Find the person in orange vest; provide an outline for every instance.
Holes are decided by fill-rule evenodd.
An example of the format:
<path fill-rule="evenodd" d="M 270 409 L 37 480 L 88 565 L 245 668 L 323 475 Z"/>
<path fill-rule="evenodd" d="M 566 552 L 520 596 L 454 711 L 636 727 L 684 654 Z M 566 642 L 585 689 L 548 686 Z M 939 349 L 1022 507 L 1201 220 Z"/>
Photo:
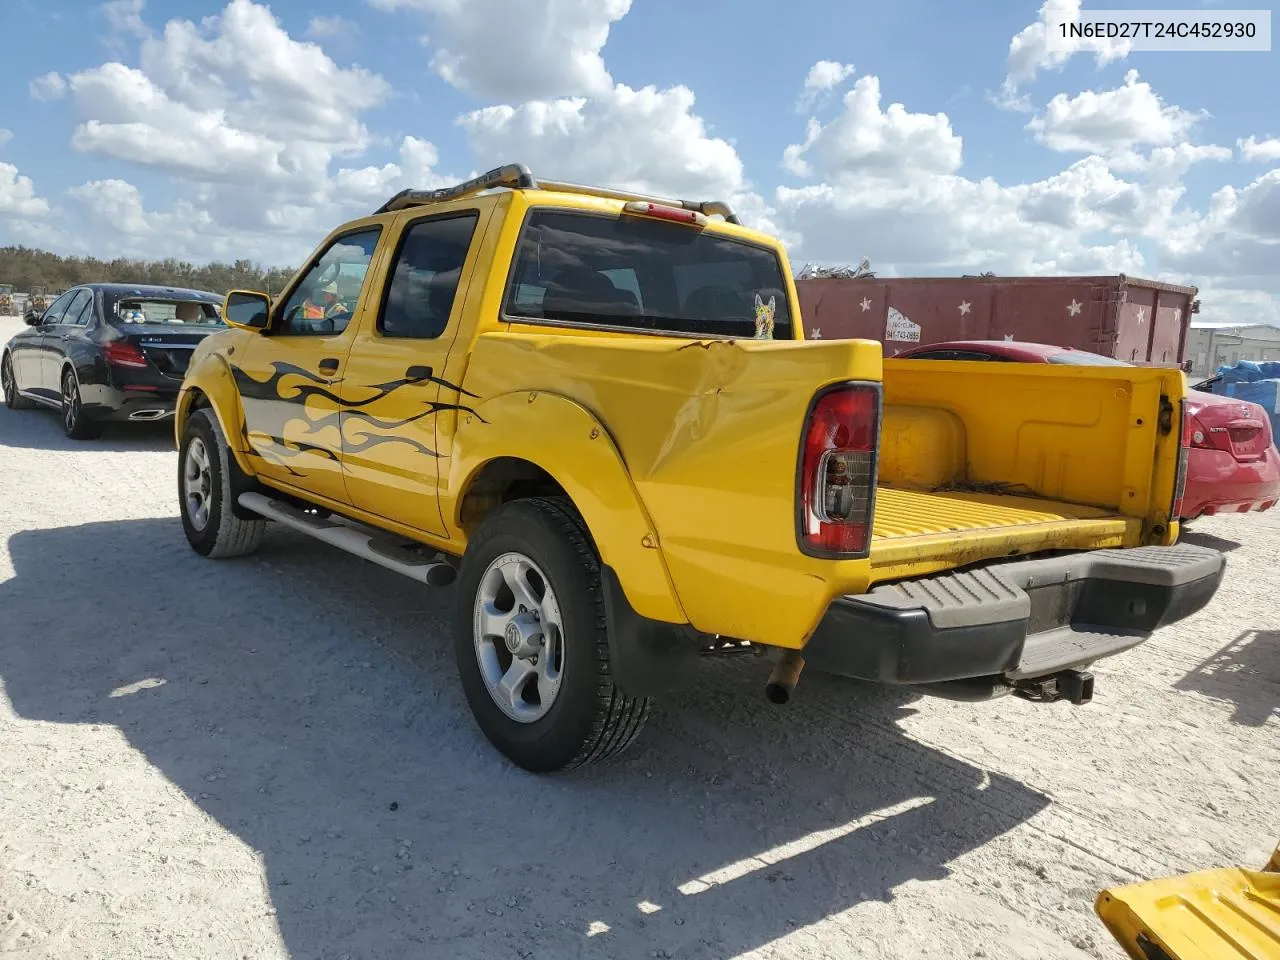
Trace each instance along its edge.
<path fill-rule="evenodd" d="M 322 286 L 318 300 L 309 295 L 303 303 L 303 318 L 311 320 L 321 320 L 340 312 L 345 312 L 345 308 L 338 301 L 338 291 L 336 282 L 332 281 Z"/>

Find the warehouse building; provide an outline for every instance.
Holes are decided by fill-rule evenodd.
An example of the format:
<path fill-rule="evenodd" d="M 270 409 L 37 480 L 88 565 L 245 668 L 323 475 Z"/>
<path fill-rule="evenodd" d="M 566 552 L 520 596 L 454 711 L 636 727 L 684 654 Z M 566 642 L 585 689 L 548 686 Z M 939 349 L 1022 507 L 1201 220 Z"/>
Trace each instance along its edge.
<path fill-rule="evenodd" d="M 1239 325 L 1212 321 L 1193 320 L 1189 331 L 1185 357 L 1191 361 L 1190 376 L 1208 376 L 1216 372 L 1220 366 L 1233 364 L 1241 360 L 1261 361 L 1268 360 L 1280 360 L 1280 328 L 1262 324 Z"/>

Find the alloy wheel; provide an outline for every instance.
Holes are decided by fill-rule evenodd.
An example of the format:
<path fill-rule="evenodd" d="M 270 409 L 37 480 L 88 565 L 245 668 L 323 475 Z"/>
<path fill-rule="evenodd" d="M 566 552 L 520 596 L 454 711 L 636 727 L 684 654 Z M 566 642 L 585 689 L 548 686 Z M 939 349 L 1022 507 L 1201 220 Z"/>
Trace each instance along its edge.
<path fill-rule="evenodd" d="M 189 442 L 184 459 L 182 478 L 184 504 L 189 519 L 195 529 L 202 530 L 208 525 L 212 487 L 212 478 L 208 450 L 201 438 L 195 437 Z"/>
<path fill-rule="evenodd" d="M 547 715 L 560 691 L 564 664 L 564 641 L 561 608 L 546 576 L 535 562 L 521 553 L 510 552 L 497 557 L 484 572 L 476 592 L 473 611 L 473 640 L 482 678 L 492 699 L 507 717 L 521 723 L 532 723 Z"/>

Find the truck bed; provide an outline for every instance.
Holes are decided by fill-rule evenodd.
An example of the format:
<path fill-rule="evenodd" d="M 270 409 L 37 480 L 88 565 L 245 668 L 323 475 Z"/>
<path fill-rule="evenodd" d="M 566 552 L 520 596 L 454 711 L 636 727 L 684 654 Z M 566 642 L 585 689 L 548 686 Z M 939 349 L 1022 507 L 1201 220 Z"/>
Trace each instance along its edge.
<path fill-rule="evenodd" d="M 878 489 L 871 552 L 873 582 L 932 573 L 984 559 L 1023 555 L 1057 549 L 1096 549 L 1133 545 L 1140 541 L 1142 521 L 1101 509 L 1027 496 L 961 491 L 925 491 L 893 488 L 883 485 Z"/>

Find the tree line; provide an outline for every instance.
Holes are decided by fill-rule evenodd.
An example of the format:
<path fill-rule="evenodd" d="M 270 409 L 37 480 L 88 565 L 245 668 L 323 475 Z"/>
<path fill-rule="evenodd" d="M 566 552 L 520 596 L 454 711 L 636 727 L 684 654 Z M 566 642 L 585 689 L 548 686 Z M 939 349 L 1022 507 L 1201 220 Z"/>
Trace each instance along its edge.
<path fill-rule="evenodd" d="M 214 262 L 198 266 L 178 259 L 148 260 L 120 258 L 105 261 L 94 257 L 61 256 L 47 251 L 21 246 L 0 247 L 0 284 L 11 284 L 16 292 L 25 293 L 34 285 L 43 286 L 49 291 L 61 290 L 81 283 L 112 282 L 165 285 L 198 289 L 224 295 L 230 289 L 253 289 L 274 293 L 280 291 L 295 271 L 291 268 L 269 268 L 246 259 L 228 263 Z"/>

